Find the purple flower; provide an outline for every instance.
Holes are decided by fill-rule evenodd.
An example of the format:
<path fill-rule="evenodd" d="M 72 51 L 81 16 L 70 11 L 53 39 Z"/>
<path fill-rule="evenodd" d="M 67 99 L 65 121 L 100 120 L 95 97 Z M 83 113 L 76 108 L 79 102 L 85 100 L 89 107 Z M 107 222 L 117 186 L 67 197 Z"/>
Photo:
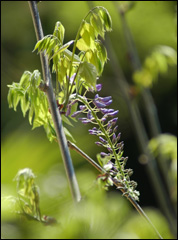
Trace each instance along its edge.
<path fill-rule="evenodd" d="M 85 118 L 77 118 L 82 121 L 82 123 L 86 124 L 91 122 L 89 119 Z"/>
<path fill-rule="evenodd" d="M 85 105 L 81 105 L 79 106 L 80 110 L 82 110 L 86 109 L 86 106 Z"/>
<path fill-rule="evenodd" d="M 95 142 L 95 144 L 97 144 L 98 146 L 102 146 L 104 145 L 100 142 Z"/>
<path fill-rule="evenodd" d="M 82 111 L 78 111 L 74 112 L 71 116 L 71 117 L 75 117 L 79 115 L 81 112 Z"/>
<path fill-rule="evenodd" d="M 96 84 L 96 90 L 99 92 L 102 88 L 102 84 Z"/>
<path fill-rule="evenodd" d="M 112 103 L 112 99 L 105 102 L 106 107 L 107 106 L 108 106 Z"/>
<path fill-rule="evenodd" d="M 92 110 L 88 110 L 87 117 L 88 119 L 92 119 L 93 117 L 91 111 Z"/>
<path fill-rule="evenodd" d="M 107 116 L 114 117 L 118 114 L 119 111 L 117 109 L 116 111 L 107 113 Z"/>
<path fill-rule="evenodd" d="M 116 134 L 114 132 L 112 139 L 112 143 L 115 144 L 117 141 Z"/>
<path fill-rule="evenodd" d="M 105 157 L 109 155 L 103 152 L 101 152 L 100 155 L 101 157 Z"/>
<path fill-rule="evenodd" d="M 99 97 L 99 96 L 97 93 L 94 98 L 93 104 L 94 103 L 96 107 L 100 108 L 104 108 L 112 103 L 111 97 L 112 98 L 111 96 L 105 97 Z"/>
<path fill-rule="evenodd" d="M 100 109 L 103 114 L 106 114 L 114 112 L 114 109 L 110 109 L 102 108 Z"/>
<path fill-rule="evenodd" d="M 93 101 L 93 102 L 96 107 L 98 108 L 102 108 L 106 107 L 106 104 L 100 102 L 96 100 Z"/>
<path fill-rule="evenodd" d="M 107 144 L 107 141 L 101 137 L 99 137 L 100 141 L 105 144 Z"/>

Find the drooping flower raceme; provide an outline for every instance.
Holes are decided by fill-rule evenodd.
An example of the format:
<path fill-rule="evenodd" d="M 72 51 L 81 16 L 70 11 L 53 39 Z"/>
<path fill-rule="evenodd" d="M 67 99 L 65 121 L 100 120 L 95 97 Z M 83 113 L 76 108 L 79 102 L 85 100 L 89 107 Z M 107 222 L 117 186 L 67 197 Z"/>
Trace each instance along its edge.
<path fill-rule="evenodd" d="M 139 192 L 135 190 L 137 183 L 129 179 L 133 172 L 132 169 L 125 169 L 125 167 L 128 157 L 123 157 L 123 153 L 124 143 L 119 141 L 122 133 L 117 133 L 118 126 L 116 124 L 118 119 L 117 115 L 119 111 L 108 107 L 112 102 L 112 96 L 102 97 L 97 93 L 93 99 L 89 99 L 84 96 L 77 95 L 77 100 L 83 104 L 79 106 L 79 110 L 73 113 L 70 117 L 76 117 L 81 114 L 86 115 L 78 118 L 84 125 L 90 123 L 95 126 L 89 130 L 89 134 L 98 136 L 98 141 L 95 142 L 97 145 L 105 148 L 105 152 L 101 152 L 97 156 L 100 165 L 104 168 L 107 173 L 107 177 L 103 175 L 102 178 L 106 183 L 106 187 L 113 184 L 113 179 L 117 180 L 121 186 L 117 188 L 122 188 L 123 192 L 127 197 L 131 196 L 134 200 L 138 200 Z M 95 89 L 99 92 L 102 86 L 101 84 L 97 84 Z"/>

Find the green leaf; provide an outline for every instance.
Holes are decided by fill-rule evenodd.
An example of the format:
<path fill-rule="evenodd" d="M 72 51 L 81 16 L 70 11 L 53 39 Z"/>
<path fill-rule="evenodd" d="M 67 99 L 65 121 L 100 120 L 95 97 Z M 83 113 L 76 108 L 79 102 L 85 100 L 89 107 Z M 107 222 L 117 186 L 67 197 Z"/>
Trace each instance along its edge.
<path fill-rule="evenodd" d="M 55 28 L 53 34 L 55 36 L 58 38 L 62 46 L 64 37 L 65 32 L 65 28 L 64 27 L 59 20 L 58 22 L 56 22 Z"/>
<path fill-rule="evenodd" d="M 89 50 L 90 48 L 90 46 L 86 43 L 87 42 L 83 40 L 85 39 L 80 38 L 77 42 L 76 47 L 77 45 L 77 48 L 81 51 L 85 51 L 85 52 Z"/>
<path fill-rule="evenodd" d="M 70 61 L 72 58 L 72 52 L 70 50 L 66 49 L 64 51 L 64 55 L 69 58 Z M 80 59 L 78 55 L 74 54 L 74 61 L 76 62 L 80 62 Z"/>
<path fill-rule="evenodd" d="M 112 29 L 112 22 L 109 12 L 108 13 L 107 9 L 103 8 L 100 8 L 99 13 L 99 14 L 104 22 L 104 26 L 106 30 L 107 31 L 111 31 Z"/>
<path fill-rule="evenodd" d="M 25 71 L 22 76 L 20 80 L 20 85 L 21 87 L 26 89 L 29 85 L 30 83 L 31 72 L 27 71 Z"/>
<path fill-rule="evenodd" d="M 21 98 L 21 108 L 24 118 L 25 116 L 25 115 L 29 108 L 30 104 L 28 97 L 28 93 L 27 92 L 25 93 L 23 98 Z"/>
<path fill-rule="evenodd" d="M 86 22 L 84 22 L 82 26 L 82 28 L 80 32 L 80 36 L 84 39 L 86 37 L 90 37 L 94 42 L 95 38 L 95 33 L 94 29 L 92 25 Z"/>
<path fill-rule="evenodd" d="M 81 77 L 82 78 L 84 79 L 86 83 L 90 86 L 93 86 L 95 89 L 96 85 L 97 71 L 95 66 L 92 64 L 85 61 L 80 64 L 79 73 Z"/>
<path fill-rule="evenodd" d="M 90 18 L 90 22 L 93 27 L 95 32 L 95 36 L 98 37 L 98 33 L 104 40 L 104 33 L 105 35 L 103 25 L 101 18 L 96 14 L 94 13 L 93 12 Z"/>
<path fill-rule="evenodd" d="M 70 121 L 66 116 L 62 115 L 62 121 L 69 125 L 69 126 L 73 126 L 73 125 Z"/>
<path fill-rule="evenodd" d="M 67 128 L 64 127 L 64 132 L 67 137 L 70 137 L 68 138 L 74 142 L 77 142 L 75 140 Z"/>
<path fill-rule="evenodd" d="M 30 125 L 32 124 L 32 121 L 34 113 L 34 107 L 32 105 L 30 108 L 28 117 Z"/>
<path fill-rule="evenodd" d="M 58 53 L 59 54 L 64 51 L 72 44 L 73 44 L 74 40 L 72 40 L 68 42 L 58 49 L 50 59 L 50 61 L 53 57 L 54 59 L 54 55 L 55 57 Z"/>
<path fill-rule="evenodd" d="M 97 53 L 98 55 L 98 51 L 94 50 L 96 51 L 94 51 L 91 50 L 87 52 L 85 56 L 85 60 L 86 58 L 88 62 L 91 63 L 96 67 L 97 71 L 97 75 L 98 75 L 100 76 L 102 72 L 102 69 L 103 71 L 101 60 L 103 59 L 98 58 Z"/>

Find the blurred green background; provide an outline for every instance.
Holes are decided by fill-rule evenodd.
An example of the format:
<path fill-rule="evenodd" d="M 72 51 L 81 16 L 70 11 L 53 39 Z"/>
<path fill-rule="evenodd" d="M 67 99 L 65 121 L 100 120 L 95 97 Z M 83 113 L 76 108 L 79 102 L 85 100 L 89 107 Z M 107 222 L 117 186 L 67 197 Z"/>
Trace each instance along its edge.
<path fill-rule="evenodd" d="M 57 143 L 49 143 L 42 128 L 38 128 L 32 131 L 27 118 L 23 117 L 19 106 L 16 112 L 8 108 L 7 99 L 8 90 L 7 85 L 18 81 L 25 70 L 32 71 L 36 69 L 41 70 L 40 59 L 36 52 L 32 53 L 36 40 L 28 3 L 24 1 L 1 1 L 1 135 L 1 176 L 2 196 L 16 195 L 16 185 L 13 180 L 18 170 L 26 167 L 31 168 L 37 176 L 37 182 L 41 190 L 41 208 L 43 213 L 47 215 L 54 215 L 61 223 L 56 227 L 45 227 L 39 224 L 27 221 L 22 224 L 13 216 L 6 200 L 2 206 L 2 237 L 11 239 L 36 238 L 42 239 L 49 238 L 140 238 L 154 237 L 138 215 L 118 192 L 111 191 L 107 194 L 101 191 L 96 191 L 97 187 L 95 181 L 98 173 L 82 158 L 72 151 L 72 158 L 81 190 L 87 201 L 82 203 L 77 212 L 72 204 L 59 149 Z M 142 63 L 155 45 L 167 45 L 176 49 L 177 45 L 176 32 L 176 1 L 136 1 L 134 7 L 127 13 L 126 17 L 134 39 Z M 100 81 L 104 85 L 101 94 L 104 96 L 113 95 L 113 101 L 112 107 L 119 110 L 119 130 L 122 134 L 122 139 L 125 143 L 125 156 L 129 156 L 128 166 L 134 169 L 133 179 L 138 182 L 138 189 L 141 193 L 140 204 L 148 208 L 148 214 L 165 238 L 172 238 L 165 219 L 161 214 L 144 168 L 138 161 L 140 155 L 133 131 L 127 106 L 121 96 L 120 90 L 112 70 L 110 61 L 108 61 Z M 61 21 L 65 28 L 65 42 L 74 39 L 80 23 L 89 9 L 87 1 L 41 1 L 38 6 L 45 36 L 52 33 L 56 22 Z M 165 75 L 161 75 L 151 90 L 157 107 L 162 132 L 177 135 L 177 67 L 170 67 Z M 113 31 L 108 34 L 124 73 L 130 84 L 132 80 L 132 69 L 128 61 L 126 45 L 119 17 L 114 5 L 111 1 L 93 1 L 94 6 L 101 5 L 107 8 L 111 16 L 113 24 Z M 88 126 L 84 126 L 78 123 L 74 123 L 75 128 L 70 128 L 78 146 L 94 159 L 96 155 L 100 150 L 94 143 L 95 137 L 88 135 Z"/>

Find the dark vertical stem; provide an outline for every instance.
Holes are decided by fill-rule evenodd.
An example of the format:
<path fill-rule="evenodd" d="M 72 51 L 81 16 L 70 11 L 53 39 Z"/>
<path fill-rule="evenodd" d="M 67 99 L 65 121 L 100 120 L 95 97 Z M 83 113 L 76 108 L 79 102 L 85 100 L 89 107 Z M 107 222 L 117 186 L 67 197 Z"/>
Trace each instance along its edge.
<path fill-rule="evenodd" d="M 57 106 L 52 84 L 51 79 L 47 56 L 46 57 L 44 53 L 40 53 L 41 65 L 42 66 L 43 78 L 45 82 L 45 90 L 47 97 L 52 117 L 53 120 L 58 142 L 65 168 L 73 198 L 76 202 L 80 201 L 81 197 L 79 188 L 75 174 L 73 166 L 72 161 L 68 147 L 67 142 L 62 123 L 62 120 L 59 112 Z M 35 30 L 36 34 L 37 40 L 39 40 L 43 38 L 43 32 L 39 15 L 36 3 L 36 1 L 28 1 L 32 17 Z"/>

